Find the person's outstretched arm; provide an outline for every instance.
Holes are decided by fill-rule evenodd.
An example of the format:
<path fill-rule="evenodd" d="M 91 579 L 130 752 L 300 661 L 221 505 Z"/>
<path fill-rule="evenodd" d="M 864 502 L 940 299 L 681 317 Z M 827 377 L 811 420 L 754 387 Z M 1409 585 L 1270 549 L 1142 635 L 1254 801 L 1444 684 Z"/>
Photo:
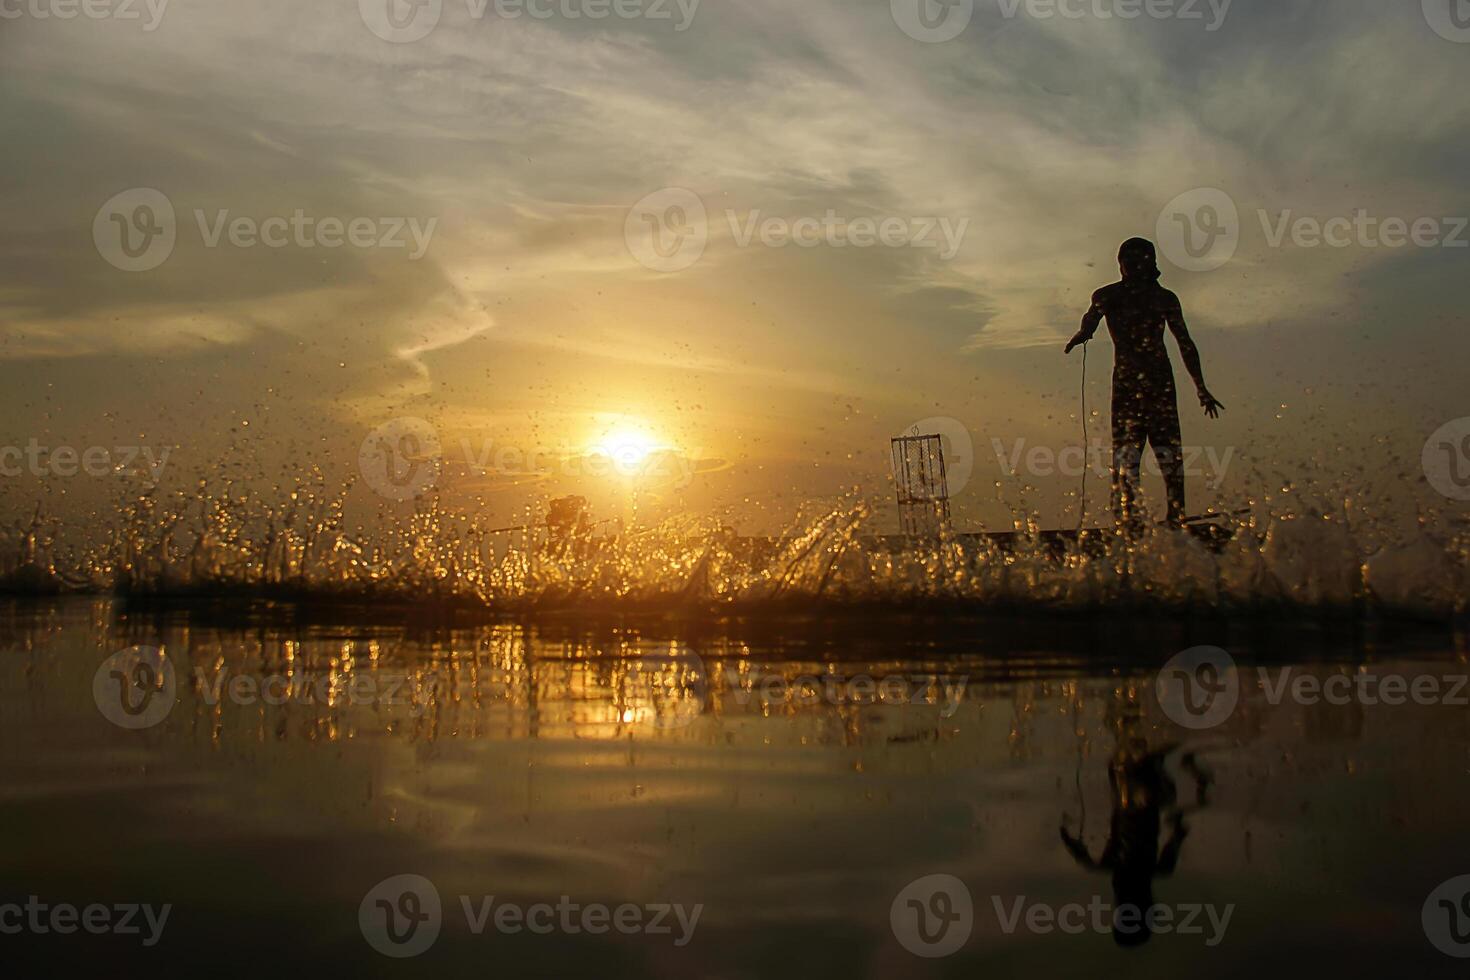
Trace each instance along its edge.
<path fill-rule="evenodd" d="M 1064 353 L 1070 354 L 1073 349 L 1080 345 L 1088 342 L 1092 339 L 1104 317 L 1104 313 L 1101 305 L 1100 292 L 1093 294 L 1091 306 L 1082 319 L 1080 329 L 1067 345 Z"/>
<path fill-rule="evenodd" d="M 1092 858 L 1088 849 L 1080 836 L 1074 837 L 1063 826 L 1060 830 L 1060 837 L 1064 845 L 1078 865 L 1091 870 L 1100 869 L 1100 863 Z"/>
<path fill-rule="evenodd" d="M 1196 386 L 1201 406 L 1209 417 L 1218 418 L 1224 407 L 1208 390 L 1204 381 L 1201 360 L 1198 349 L 1189 333 L 1178 299 L 1171 292 L 1167 313 L 1167 323 L 1177 342 L 1185 365 Z"/>
<path fill-rule="evenodd" d="M 1183 814 L 1175 813 L 1171 819 L 1171 832 L 1159 856 L 1156 868 L 1156 872 L 1159 877 L 1166 877 L 1172 875 L 1176 868 L 1184 841 L 1190 832 L 1183 822 Z"/>

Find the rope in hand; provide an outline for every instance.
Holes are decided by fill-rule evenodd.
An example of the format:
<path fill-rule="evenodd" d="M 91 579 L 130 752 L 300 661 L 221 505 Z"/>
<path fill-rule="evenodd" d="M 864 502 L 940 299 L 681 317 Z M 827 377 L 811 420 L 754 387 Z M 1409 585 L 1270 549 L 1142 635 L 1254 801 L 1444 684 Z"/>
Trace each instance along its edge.
<path fill-rule="evenodd" d="M 1087 391 L 1086 387 L 1088 342 L 1083 343 L 1081 395 L 1082 429 L 1083 438 L 1082 442 L 1083 460 L 1079 501 L 1079 514 L 1078 525 L 1079 539 L 1085 523 L 1087 496 L 1087 476 L 1090 462 L 1089 455 L 1087 408 Z"/>

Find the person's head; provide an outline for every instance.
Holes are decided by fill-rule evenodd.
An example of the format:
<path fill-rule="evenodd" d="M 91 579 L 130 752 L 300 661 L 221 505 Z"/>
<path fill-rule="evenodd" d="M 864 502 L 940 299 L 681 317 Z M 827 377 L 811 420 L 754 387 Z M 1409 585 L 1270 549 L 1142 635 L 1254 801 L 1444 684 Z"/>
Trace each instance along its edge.
<path fill-rule="evenodd" d="M 1132 280 L 1136 279 L 1157 281 L 1161 275 L 1157 263 L 1156 249 L 1151 241 L 1141 238 L 1131 238 L 1120 247 L 1118 259 L 1121 272 L 1125 280 Z"/>

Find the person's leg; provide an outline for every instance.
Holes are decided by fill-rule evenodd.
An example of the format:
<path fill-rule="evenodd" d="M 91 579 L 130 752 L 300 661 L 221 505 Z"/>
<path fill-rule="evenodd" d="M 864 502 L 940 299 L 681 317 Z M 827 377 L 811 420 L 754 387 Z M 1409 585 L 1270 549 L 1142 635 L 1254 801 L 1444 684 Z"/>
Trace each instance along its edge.
<path fill-rule="evenodd" d="M 1185 479 L 1181 431 L 1177 407 L 1171 398 L 1169 402 L 1154 414 L 1150 421 L 1148 439 L 1153 449 L 1165 483 L 1167 499 L 1167 519 L 1170 527 L 1182 527 L 1186 516 Z"/>
<path fill-rule="evenodd" d="M 1113 456 L 1112 477 L 1112 503 L 1116 525 L 1132 530 L 1136 523 L 1135 513 L 1139 479 L 1139 472 L 1146 433 L 1135 411 L 1115 396 L 1112 423 Z"/>

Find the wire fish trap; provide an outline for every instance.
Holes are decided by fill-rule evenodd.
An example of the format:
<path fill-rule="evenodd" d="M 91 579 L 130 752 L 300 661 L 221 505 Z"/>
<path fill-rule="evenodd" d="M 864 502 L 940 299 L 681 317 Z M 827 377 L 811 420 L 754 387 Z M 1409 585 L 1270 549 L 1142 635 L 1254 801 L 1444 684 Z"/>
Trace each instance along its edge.
<path fill-rule="evenodd" d="M 896 488 L 901 534 L 913 537 L 937 537 L 950 527 L 950 512 L 947 476 L 941 437 L 937 434 L 894 437 L 891 441 L 892 464 Z"/>

